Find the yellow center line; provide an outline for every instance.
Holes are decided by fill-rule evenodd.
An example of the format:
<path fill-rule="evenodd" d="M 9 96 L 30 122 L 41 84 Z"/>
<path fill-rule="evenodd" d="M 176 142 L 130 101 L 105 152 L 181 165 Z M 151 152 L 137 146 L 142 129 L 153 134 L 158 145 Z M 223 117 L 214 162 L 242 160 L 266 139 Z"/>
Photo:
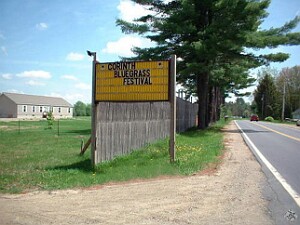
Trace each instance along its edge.
<path fill-rule="evenodd" d="M 266 129 L 274 132 L 281 135 L 289 138 L 300 142 L 300 138 L 297 138 L 283 133 L 270 128 L 260 124 L 255 123 L 255 125 L 259 126 Z"/>

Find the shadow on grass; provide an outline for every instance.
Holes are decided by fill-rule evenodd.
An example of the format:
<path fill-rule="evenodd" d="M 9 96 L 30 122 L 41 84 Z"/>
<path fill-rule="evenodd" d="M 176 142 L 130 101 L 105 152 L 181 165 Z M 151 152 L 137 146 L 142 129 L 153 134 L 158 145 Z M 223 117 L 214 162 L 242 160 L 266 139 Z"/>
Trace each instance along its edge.
<path fill-rule="evenodd" d="M 194 128 L 191 128 L 184 132 L 180 133 L 180 135 L 187 137 L 193 138 L 197 138 L 207 136 L 211 135 L 208 133 L 210 132 L 216 132 L 216 133 L 221 131 L 221 128 L 219 127 L 209 127 L 205 129 L 200 129 L 196 127 L 192 127 Z"/>
<path fill-rule="evenodd" d="M 83 135 L 90 135 L 91 133 L 91 129 L 84 129 L 82 130 L 70 130 L 62 131 L 62 133 L 76 134 Z"/>
<path fill-rule="evenodd" d="M 59 170 L 63 171 L 74 170 L 79 170 L 85 172 L 93 172 L 94 170 L 92 166 L 91 161 L 90 159 L 85 159 L 85 160 L 74 163 L 69 165 L 65 165 L 52 167 L 47 168 L 46 170 Z"/>

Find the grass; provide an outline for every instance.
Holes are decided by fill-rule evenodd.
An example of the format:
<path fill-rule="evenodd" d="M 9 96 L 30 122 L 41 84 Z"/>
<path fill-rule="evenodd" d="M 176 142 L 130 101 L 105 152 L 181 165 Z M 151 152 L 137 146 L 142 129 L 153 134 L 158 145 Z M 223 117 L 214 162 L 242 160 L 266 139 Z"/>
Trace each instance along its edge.
<path fill-rule="evenodd" d="M 103 184 L 109 182 L 115 182 L 141 178 L 151 178 L 163 175 L 188 175 L 196 172 L 206 167 L 208 163 L 217 161 L 220 154 L 223 148 L 223 137 L 220 130 L 224 125 L 224 123 L 217 123 L 212 127 L 204 131 L 193 129 L 183 133 L 176 135 L 176 162 L 171 164 L 169 161 L 168 146 L 168 140 L 162 140 L 126 155 L 107 162 L 102 163 L 92 168 L 90 160 L 90 153 L 88 150 L 83 156 L 79 156 L 80 148 L 82 139 L 87 140 L 90 135 L 90 118 L 80 118 L 65 120 L 55 121 L 53 129 L 48 129 L 47 121 L 42 121 L 0 122 L 0 192 L 5 193 L 20 193 L 30 190 L 47 190 L 62 189 L 78 187 L 86 187 L 98 184 Z"/>

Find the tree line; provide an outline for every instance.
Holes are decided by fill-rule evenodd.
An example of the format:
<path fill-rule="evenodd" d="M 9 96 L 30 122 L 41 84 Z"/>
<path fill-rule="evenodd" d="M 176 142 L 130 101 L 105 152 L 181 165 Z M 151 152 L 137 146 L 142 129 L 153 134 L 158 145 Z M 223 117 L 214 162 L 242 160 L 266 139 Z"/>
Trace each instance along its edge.
<path fill-rule="evenodd" d="M 252 104 L 248 103 L 247 104 L 243 98 L 237 98 L 235 102 L 227 102 L 223 105 L 222 106 L 221 113 L 222 117 L 229 117 L 246 118 L 250 118 L 251 115 L 255 113 L 255 109 L 254 109 Z"/>
<path fill-rule="evenodd" d="M 138 34 L 152 41 L 156 45 L 148 48 L 133 48 L 136 57 L 124 58 L 122 60 L 159 60 L 169 58 L 171 54 L 176 54 L 178 58 L 177 67 L 177 82 L 187 89 L 188 94 L 198 98 L 198 128 L 205 129 L 210 123 L 219 119 L 221 114 L 221 106 L 229 92 L 239 96 L 239 90 L 250 86 L 256 80 L 249 76 L 249 69 L 254 68 L 274 62 L 282 62 L 290 56 L 282 52 L 271 54 L 255 54 L 253 50 L 259 50 L 267 47 L 274 48 L 283 45 L 300 45 L 300 32 L 292 32 L 300 20 L 299 15 L 279 28 L 261 29 L 261 24 L 268 15 L 267 10 L 270 4 L 271 0 L 173 0 L 169 1 L 159 0 L 131 0 L 145 7 L 150 13 L 134 20 L 133 22 L 117 19 L 116 23 L 125 34 Z"/>
<path fill-rule="evenodd" d="M 232 116 L 248 118 L 253 114 L 257 114 L 263 120 L 267 117 L 271 117 L 278 120 L 284 120 L 287 118 L 293 118 L 293 112 L 300 108 L 300 66 L 295 66 L 290 68 L 284 68 L 280 71 L 268 67 L 261 69 L 258 73 L 258 78 L 257 87 L 253 93 L 254 99 L 251 103 L 246 103 L 243 98 L 237 98 L 235 102 L 229 102 L 224 104 L 221 111 L 223 116 Z"/>
<path fill-rule="evenodd" d="M 77 101 L 74 105 L 74 116 L 91 116 L 91 104 L 86 104 L 80 101 Z"/>
<path fill-rule="evenodd" d="M 273 69 L 267 68 L 260 71 L 259 75 L 258 84 L 257 88 L 254 93 L 254 108 L 261 118 L 264 118 L 268 116 L 278 119 L 292 118 L 292 113 L 300 108 L 300 66 L 295 66 L 291 68 L 284 68 L 279 72 Z"/>

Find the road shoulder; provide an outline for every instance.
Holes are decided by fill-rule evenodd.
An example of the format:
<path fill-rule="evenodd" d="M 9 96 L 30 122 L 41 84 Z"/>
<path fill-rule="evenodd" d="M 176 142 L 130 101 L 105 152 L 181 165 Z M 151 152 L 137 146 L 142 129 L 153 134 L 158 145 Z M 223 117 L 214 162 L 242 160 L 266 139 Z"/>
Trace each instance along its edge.
<path fill-rule="evenodd" d="M 267 159 L 261 159 L 265 157 L 262 156 L 260 151 L 249 138 L 246 133 L 242 133 L 242 136 L 259 163 L 260 163 L 262 170 L 267 178 L 268 185 L 264 187 L 263 195 L 269 202 L 268 206 L 271 215 L 276 224 L 280 225 L 284 224 L 288 225 L 291 224 L 299 224 L 300 220 L 299 216 L 300 214 L 300 209 L 293 198 L 291 196 L 285 189 L 283 186 L 287 185 L 285 180 L 283 181 L 273 175 L 275 168 L 271 165 L 267 165 L 271 163 L 265 161 Z M 271 169 L 273 172 L 272 174 Z M 237 123 L 237 121 L 234 122 Z"/>

